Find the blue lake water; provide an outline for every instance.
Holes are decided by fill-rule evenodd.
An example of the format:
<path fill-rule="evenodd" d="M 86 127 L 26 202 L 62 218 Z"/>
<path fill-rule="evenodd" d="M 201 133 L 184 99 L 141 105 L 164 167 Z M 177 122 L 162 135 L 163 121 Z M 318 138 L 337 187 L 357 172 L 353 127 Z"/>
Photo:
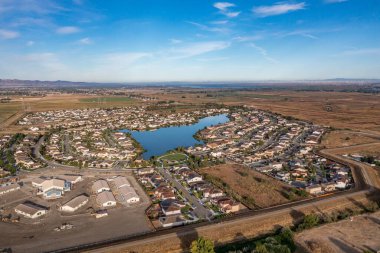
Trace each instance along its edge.
<path fill-rule="evenodd" d="M 143 155 L 143 159 L 148 159 L 152 156 L 157 156 L 165 154 L 168 151 L 176 148 L 181 146 L 185 147 L 189 147 L 198 144 L 203 144 L 203 141 L 197 141 L 193 136 L 196 132 L 206 127 L 215 125 L 225 123 L 229 121 L 227 114 L 221 114 L 219 115 L 206 117 L 201 119 L 196 123 L 191 125 L 187 125 L 168 127 L 160 128 L 156 130 L 152 131 L 131 131 L 127 129 L 121 130 L 119 131 L 123 132 L 127 132 L 131 133 L 132 137 L 142 145 L 146 151 Z"/>

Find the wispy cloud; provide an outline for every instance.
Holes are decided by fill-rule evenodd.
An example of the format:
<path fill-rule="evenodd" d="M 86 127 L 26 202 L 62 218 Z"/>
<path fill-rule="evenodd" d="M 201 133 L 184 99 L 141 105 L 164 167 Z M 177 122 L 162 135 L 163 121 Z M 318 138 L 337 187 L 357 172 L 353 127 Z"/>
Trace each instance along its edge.
<path fill-rule="evenodd" d="M 20 36 L 19 32 L 10 30 L 0 29 L 0 39 L 12 39 L 16 38 Z"/>
<path fill-rule="evenodd" d="M 307 38 L 315 40 L 320 38 L 312 34 L 312 31 L 306 30 L 296 30 L 294 31 L 282 33 L 279 34 L 280 37 L 295 36 L 301 36 Z"/>
<path fill-rule="evenodd" d="M 79 45 L 80 44 L 85 45 L 89 45 L 93 43 L 93 42 L 90 38 L 86 37 L 87 38 L 83 38 L 77 41 Z"/>
<path fill-rule="evenodd" d="M 341 55 L 348 56 L 356 56 L 371 55 L 375 55 L 379 56 L 380 54 L 380 48 L 360 48 L 362 49 L 357 49 L 347 50 L 341 53 Z"/>
<path fill-rule="evenodd" d="M 73 26 L 63 26 L 65 27 L 61 27 L 57 29 L 56 28 L 56 33 L 64 35 L 69 34 L 77 33 L 81 30 L 77 27 Z"/>
<path fill-rule="evenodd" d="M 249 43 L 249 46 L 257 50 L 259 54 L 261 54 L 264 58 L 265 59 L 270 62 L 274 63 L 278 63 L 278 61 L 273 58 L 269 56 L 267 50 L 262 47 L 259 46 L 254 43 Z"/>
<path fill-rule="evenodd" d="M 211 52 L 216 51 L 222 50 L 227 48 L 230 46 L 230 42 L 222 41 L 210 41 L 206 42 L 201 42 L 193 43 L 180 47 L 173 48 L 168 51 L 169 55 L 168 59 L 179 59 L 188 58 L 200 55 Z"/>
<path fill-rule="evenodd" d="M 183 42 L 184 41 L 177 39 L 173 38 L 169 40 L 171 44 L 179 44 Z"/>
<path fill-rule="evenodd" d="M 42 69 L 55 72 L 56 71 L 62 71 L 66 69 L 66 66 L 60 61 L 58 56 L 54 53 L 48 52 L 45 52 L 41 53 L 34 53 L 21 56 L 21 59 L 27 63 L 37 67 L 39 65 Z"/>
<path fill-rule="evenodd" d="M 36 43 L 33 41 L 27 41 L 26 45 L 30 47 L 34 45 Z"/>
<path fill-rule="evenodd" d="M 21 1 L 7 0 L 1 0 L 0 3 L 0 13 L 3 12 L 23 12 L 41 14 L 49 14 L 69 10 L 57 4 L 57 1 L 45 0 L 44 1 L 38 0 L 25 0 Z"/>
<path fill-rule="evenodd" d="M 265 17 L 279 15 L 299 10 L 305 9 L 306 5 L 305 2 L 297 3 L 292 3 L 278 2 L 278 3 L 268 6 L 264 6 L 254 7 L 252 10 L 255 15 L 259 17 Z"/>
<path fill-rule="evenodd" d="M 230 18 L 238 17 L 241 12 L 237 11 L 230 11 L 231 6 L 232 7 L 235 7 L 235 4 L 228 2 L 215 2 L 213 6 L 219 10 L 221 14 L 222 14 Z"/>
<path fill-rule="evenodd" d="M 330 4 L 336 3 L 340 3 L 348 1 L 349 0 L 324 0 L 325 3 Z"/>
<path fill-rule="evenodd" d="M 216 21 L 212 21 L 211 24 L 218 25 L 224 25 L 230 22 L 227 20 L 218 20 Z"/>
<path fill-rule="evenodd" d="M 254 35 L 250 36 L 237 36 L 232 39 L 235 40 L 239 42 L 255 41 L 259 40 L 263 38 L 261 35 Z"/>
<path fill-rule="evenodd" d="M 202 30 L 210 32 L 223 33 L 228 33 L 229 31 L 229 29 L 225 27 L 215 26 L 209 26 L 205 25 L 195 22 L 190 21 L 186 21 L 187 23 L 195 26 Z"/>

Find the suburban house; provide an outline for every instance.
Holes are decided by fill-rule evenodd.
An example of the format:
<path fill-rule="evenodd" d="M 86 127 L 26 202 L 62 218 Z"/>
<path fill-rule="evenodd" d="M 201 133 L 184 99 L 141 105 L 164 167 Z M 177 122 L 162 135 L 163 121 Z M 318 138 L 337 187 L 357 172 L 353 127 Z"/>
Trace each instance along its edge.
<path fill-rule="evenodd" d="M 136 192 L 135 191 L 133 187 L 129 186 L 124 186 L 120 188 L 119 189 L 118 191 L 121 196 L 122 200 L 126 201 L 128 203 L 136 203 L 140 201 L 140 199 Z"/>
<path fill-rule="evenodd" d="M 1 185 L 0 188 L 0 195 L 1 195 L 15 191 L 20 189 L 20 185 L 18 184 L 7 184 L 5 185 Z"/>
<path fill-rule="evenodd" d="M 309 186 L 305 188 L 306 192 L 308 192 L 310 194 L 315 195 L 319 194 L 323 192 L 322 189 L 323 188 L 319 185 L 311 185 L 313 186 Z"/>
<path fill-rule="evenodd" d="M 176 200 L 169 199 L 165 200 L 162 200 L 160 204 L 162 211 L 166 216 L 178 214 L 181 214 L 181 208 L 185 207 L 185 205 L 183 202 Z"/>
<path fill-rule="evenodd" d="M 63 192 L 69 191 L 71 190 L 71 186 L 70 182 L 66 182 L 65 180 L 55 178 L 51 179 L 37 178 L 32 180 L 32 185 L 38 189 L 37 194 L 38 195 L 43 195 L 43 197 L 49 199 L 60 198 L 65 193 Z"/>
<path fill-rule="evenodd" d="M 162 227 L 170 227 L 179 226 L 183 225 L 187 223 L 187 221 L 181 214 L 177 214 L 177 215 L 164 216 L 159 218 L 160 224 L 161 222 Z"/>
<path fill-rule="evenodd" d="M 21 204 L 20 204 L 15 207 L 15 212 L 25 217 L 34 219 L 44 215 L 46 214 L 48 210 L 47 208 L 36 204 L 31 202 L 25 202 Z"/>
<path fill-rule="evenodd" d="M 118 177 L 112 178 L 107 181 L 113 182 L 114 186 L 115 184 L 116 189 L 119 189 L 125 186 L 131 186 L 127 179 L 125 177 L 119 176 Z"/>
<path fill-rule="evenodd" d="M 81 207 L 87 204 L 88 200 L 89 200 L 87 196 L 83 195 L 79 195 L 68 202 L 62 206 L 61 206 L 60 210 L 66 212 L 74 212 L 80 208 Z"/>
<path fill-rule="evenodd" d="M 234 201 L 233 199 L 229 198 L 222 198 L 218 200 L 217 201 L 218 206 L 222 209 L 222 211 L 228 214 L 228 213 L 232 213 L 237 212 L 240 210 L 240 205 L 239 203 Z"/>
<path fill-rule="evenodd" d="M 188 183 L 191 184 L 189 183 L 199 182 L 203 180 L 202 176 L 198 174 L 193 172 L 194 173 L 190 173 L 187 177 L 186 179 L 187 183 Z"/>
<path fill-rule="evenodd" d="M 111 207 L 116 206 L 116 201 L 113 194 L 111 192 L 107 191 L 103 191 L 98 194 L 96 198 L 96 202 L 98 203 L 100 207 Z"/>
<path fill-rule="evenodd" d="M 109 186 L 109 185 L 106 180 L 101 179 L 96 181 L 95 181 L 92 187 L 93 192 L 98 193 L 104 192 L 105 191 L 109 191 L 111 190 Z"/>

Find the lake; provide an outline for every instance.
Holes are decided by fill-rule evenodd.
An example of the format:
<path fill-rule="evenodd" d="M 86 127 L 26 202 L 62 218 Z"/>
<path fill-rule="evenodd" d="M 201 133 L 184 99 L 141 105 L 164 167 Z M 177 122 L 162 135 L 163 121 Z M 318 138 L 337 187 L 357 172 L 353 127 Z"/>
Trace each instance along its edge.
<path fill-rule="evenodd" d="M 187 125 L 167 127 L 160 128 L 156 130 L 152 131 L 131 131 L 127 129 L 121 130 L 119 132 L 127 132 L 131 133 L 132 137 L 141 144 L 146 151 L 143 155 L 143 158 L 147 160 L 152 156 L 159 156 L 165 154 L 167 151 L 172 150 L 180 146 L 187 147 L 193 146 L 197 144 L 203 144 L 203 141 L 197 141 L 193 136 L 196 132 L 207 127 L 228 122 L 229 120 L 226 114 L 221 114 L 219 115 L 206 117 L 201 119 L 196 123 L 191 125 Z"/>

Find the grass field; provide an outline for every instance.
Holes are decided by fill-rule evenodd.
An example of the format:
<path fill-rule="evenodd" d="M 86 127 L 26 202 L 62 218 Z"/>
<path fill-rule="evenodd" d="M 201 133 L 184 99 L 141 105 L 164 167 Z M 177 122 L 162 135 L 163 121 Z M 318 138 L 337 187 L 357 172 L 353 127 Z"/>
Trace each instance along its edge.
<path fill-rule="evenodd" d="M 160 157 L 161 160 L 173 161 L 182 162 L 180 161 L 185 161 L 187 160 L 187 156 L 185 154 L 181 153 L 170 153 L 172 154 L 167 154 Z"/>
<path fill-rule="evenodd" d="M 5 122 L 8 118 L 15 114 L 19 111 L 23 109 L 22 108 L 21 102 L 14 102 L 10 103 L 0 103 L 0 125 Z"/>

